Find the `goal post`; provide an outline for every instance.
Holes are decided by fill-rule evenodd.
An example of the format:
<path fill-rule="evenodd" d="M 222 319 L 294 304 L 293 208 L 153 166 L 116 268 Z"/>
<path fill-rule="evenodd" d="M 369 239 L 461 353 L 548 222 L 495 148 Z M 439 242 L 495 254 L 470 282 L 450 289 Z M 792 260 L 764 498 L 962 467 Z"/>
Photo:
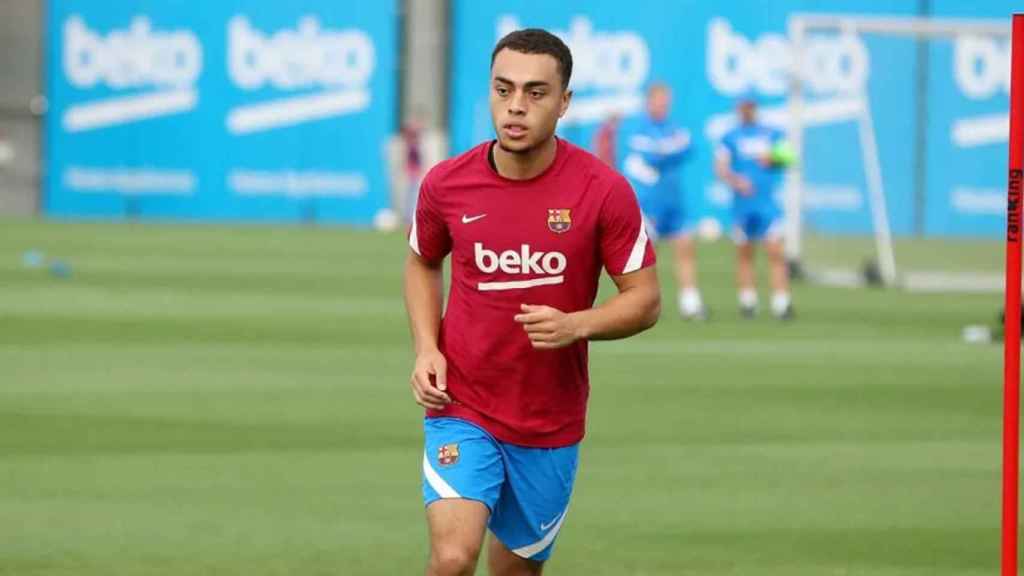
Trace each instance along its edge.
<path fill-rule="evenodd" d="M 820 63 L 807 61 L 814 56 L 813 46 L 817 37 L 828 36 L 846 40 L 845 44 L 863 49 L 862 38 L 902 38 L 914 43 L 974 37 L 993 38 L 1004 42 L 1010 35 L 1010 26 L 1007 20 L 958 19 L 798 13 L 789 17 L 788 26 L 794 73 L 790 75 L 787 132 L 799 160 L 788 173 L 783 201 L 786 214 L 785 244 L 787 257 L 791 262 L 807 266 L 812 276 L 844 283 L 863 283 L 865 272 L 854 267 L 816 267 L 806 261 L 807 191 L 808 184 L 805 161 L 815 162 L 808 152 L 819 153 L 817 147 L 808 151 L 807 132 L 827 114 L 829 123 L 844 122 L 859 153 L 847 161 L 859 164 L 864 189 L 863 200 L 872 239 L 871 253 L 877 280 L 886 285 L 912 284 L 911 266 L 901 262 L 894 245 L 894 233 L 887 202 L 893 192 L 888 182 L 879 147 L 878 116 L 874 113 L 869 92 L 870 80 L 858 86 L 847 86 L 841 97 L 824 104 L 809 96 L 806 85 Z M 927 162 L 922 153 L 915 148 L 914 162 Z M 908 146 L 923 146 L 908 135 Z M 999 287 L 999 282 L 989 281 L 983 285 Z M 916 94 L 916 99 L 927 99 L 929 94 Z M 908 166 L 907 171 L 924 168 Z M 840 61 L 837 66 L 854 64 Z M 911 188 L 924 185 L 916 182 Z"/>

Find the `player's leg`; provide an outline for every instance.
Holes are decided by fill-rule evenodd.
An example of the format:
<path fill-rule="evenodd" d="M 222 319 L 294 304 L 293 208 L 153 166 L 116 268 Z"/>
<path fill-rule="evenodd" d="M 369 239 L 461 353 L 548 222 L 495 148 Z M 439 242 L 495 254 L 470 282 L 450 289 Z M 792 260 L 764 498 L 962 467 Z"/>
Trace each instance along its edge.
<path fill-rule="evenodd" d="M 542 573 L 543 564 L 552 554 L 554 544 L 566 518 L 574 481 L 578 456 L 578 445 L 551 449 L 520 447 L 502 444 L 506 473 L 506 480 L 488 526 L 494 535 L 488 549 L 488 564 L 491 576 L 533 575 Z"/>
<path fill-rule="evenodd" d="M 674 255 L 675 274 L 678 290 L 678 305 L 681 316 L 686 319 L 703 320 L 708 316 L 698 286 L 696 255 L 696 247 L 692 232 L 693 228 L 686 219 L 683 207 L 669 204 L 662 207 L 658 220 L 658 235 L 671 239 Z"/>
<path fill-rule="evenodd" d="M 769 263 L 771 281 L 773 293 L 771 304 L 772 313 L 776 317 L 782 319 L 793 319 L 794 313 L 790 293 L 788 269 L 785 256 L 784 243 L 780 234 L 771 234 L 766 237 L 764 244 Z"/>
<path fill-rule="evenodd" d="M 474 573 L 492 510 L 499 497 L 504 479 L 504 467 L 499 446 L 489 434 L 472 424 L 453 418 L 425 419 L 425 449 L 423 457 L 423 492 L 430 537 L 430 556 L 427 571 L 427 576 L 470 575 Z"/>
<path fill-rule="evenodd" d="M 486 505 L 476 500 L 462 499 L 440 499 L 427 506 L 427 516 L 430 540 L 430 556 L 426 576 L 472 576 L 475 572 L 490 513 Z"/>
<path fill-rule="evenodd" d="M 493 534 L 490 535 L 488 547 L 488 567 L 490 576 L 538 576 L 542 574 L 544 563 L 541 561 L 524 558 L 515 554 Z"/>
<path fill-rule="evenodd" d="M 696 255 L 696 244 L 692 234 L 686 234 L 678 235 L 673 242 L 676 258 L 676 267 L 677 283 L 680 288 L 678 296 L 680 313 L 685 318 L 703 320 L 707 318 L 707 313 L 698 286 Z"/>
<path fill-rule="evenodd" d="M 744 317 L 750 318 L 756 316 L 758 305 L 758 298 L 755 285 L 754 244 L 750 242 L 745 242 L 737 245 L 737 282 L 738 300 L 741 313 Z"/>
<path fill-rule="evenodd" d="M 697 286 L 697 272 L 695 259 L 696 257 L 696 248 L 691 235 L 683 234 L 676 237 L 673 242 L 676 258 L 676 274 L 678 286 L 684 291 L 689 290 L 696 290 Z"/>
<path fill-rule="evenodd" d="M 736 279 L 738 299 L 741 315 L 750 319 L 756 315 L 758 303 L 755 281 L 754 242 L 751 237 L 755 224 L 749 216 L 737 216 L 734 225 L 733 238 L 737 248 L 737 256 Z"/>

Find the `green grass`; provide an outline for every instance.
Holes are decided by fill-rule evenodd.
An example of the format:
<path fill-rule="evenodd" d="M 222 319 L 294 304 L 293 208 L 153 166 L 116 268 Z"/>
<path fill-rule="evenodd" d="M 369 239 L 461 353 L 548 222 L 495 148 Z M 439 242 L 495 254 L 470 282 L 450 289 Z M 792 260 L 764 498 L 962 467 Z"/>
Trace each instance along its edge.
<path fill-rule="evenodd" d="M 400 289 L 403 237 L 330 229 L 4 222 L 0 236 L 0 574 L 76 576 L 238 574 L 396 575 L 421 573 L 427 546 L 420 495 L 421 413 L 412 402 L 406 382 L 411 362 Z M 723 243 L 701 247 L 703 285 L 715 319 L 704 326 L 677 321 L 670 296 L 660 325 L 634 340 L 593 344 L 590 417 L 573 506 L 548 572 L 554 575 L 923 576 L 996 574 L 998 567 L 999 511 L 1000 349 L 959 341 L 963 324 L 991 321 L 1000 303 L 997 296 L 954 296 L 797 287 L 798 322 L 784 326 L 765 317 L 743 322 L 734 308 L 730 247 Z M 74 276 L 64 281 L 21 265 L 22 252 L 35 248 L 71 263 Z M 663 258 L 662 280 L 672 277 Z"/>
<path fill-rule="evenodd" d="M 964 238 L 960 239 L 932 238 L 896 238 L 893 243 L 893 256 L 899 271 L 935 271 L 986 274 L 1002 273 L 1005 255 L 1005 242 L 989 239 Z M 861 267 L 866 259 L 877 259 L 877 246 L 873 237 L 831 237 L 808 233 L 803 240 L 804 259 L 811 266 L 856 269 Z"/>

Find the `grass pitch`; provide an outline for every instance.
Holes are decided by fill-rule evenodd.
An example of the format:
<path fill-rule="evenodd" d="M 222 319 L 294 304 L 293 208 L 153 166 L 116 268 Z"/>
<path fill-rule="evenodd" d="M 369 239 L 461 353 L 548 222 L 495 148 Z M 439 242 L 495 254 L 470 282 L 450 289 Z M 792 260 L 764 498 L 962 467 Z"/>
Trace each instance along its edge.
<path fill-rule="evenodd" d="M 0 236 L 0 575 L 388 575 L 421 573 L 427 547 L 420 495 L 421 417 L 406 384 L 411 361 L 400 288 L 404 237 L 334 229 L 4 222 Z M 592 345 L 592 400 L 574 502 L 547 573 L 554 575 L 932 576 L 996 574 L 998 565 L 1001 354 L 998 346 L 961 343 L 962 325 L 992 320 L 1000 303 L 997 296 L 908 295 L 900 292 L 796 287 L 797 322 L 742 321 L 734 305 L 731 247 L 721 242 L 701 247 L 702 284 L 715 318 L 708 324 L 685 324 L 674 316 L 667 257 L 661 260 L 666 312 L 656 329 L 632 340 Z M 22 254 L 33 249 L 69 263 L 72 273 L 66 280 L 23 265 Z M 992 260 L 996 244 L 972 243 L 978 259 Z"/>

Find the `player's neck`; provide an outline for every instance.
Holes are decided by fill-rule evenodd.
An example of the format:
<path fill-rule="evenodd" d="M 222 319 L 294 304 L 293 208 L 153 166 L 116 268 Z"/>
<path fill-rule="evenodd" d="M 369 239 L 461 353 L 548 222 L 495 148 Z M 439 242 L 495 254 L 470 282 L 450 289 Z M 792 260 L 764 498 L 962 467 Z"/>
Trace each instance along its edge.
<path fill-rule="evenodd" d="M 506 151 L 496 143 L 491 149 L 496 170 L 501 177 L 513 180 L 527 180 L 542 174 L 555 160 L 557 153 L 557 140 L 553 136 L 542 144 L 530 150 L 520 153 Z"/>

